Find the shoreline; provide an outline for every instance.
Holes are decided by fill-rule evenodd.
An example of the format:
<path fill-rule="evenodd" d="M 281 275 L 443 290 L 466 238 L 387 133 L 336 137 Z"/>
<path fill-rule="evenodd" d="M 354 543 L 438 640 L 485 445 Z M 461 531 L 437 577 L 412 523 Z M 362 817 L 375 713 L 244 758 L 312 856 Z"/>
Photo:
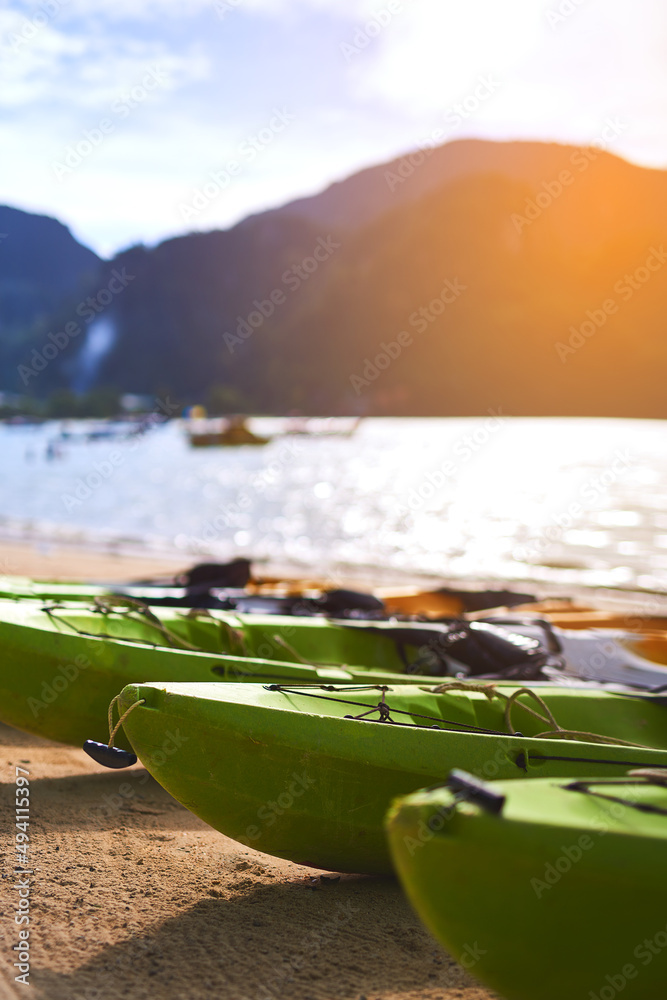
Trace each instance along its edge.
<path fill-rule="evenodd" d="M 138 553 L 104 548 L 92 549 L 85 546 L 45 540 L 10 540 L 0 537 L 0 579 L 4 576 L 28 577 L 33 579 L 68 582 L 83 581 L 88 582 L 105 581 L 113 582 L 148 576 L 166 576 L 180 572 L 188 563 L 187 559 L 166 554 Z"/>
<path fill-rule="evenodd" d="M 495 578 L 473 579 L 433 575 L 424 573 L 350 566 L 329 571 L 292 563 L 271 563 L 251 559 L 254 576 L 306 582 L 310 585 L 375 592 L 382 597 L 382 591 L 436 590 L 441 587 L 466 590 L 506 589 L 533 595 L 537 599 L 567 599 L 609 610 L 667 615 L 667 592 L 536 581 L 522 578 L 499 579 Z M 199 562 L 218 561 L 213 555 L 140 548 L 137 544 L 125 546 L 99 538 L 94 545 L 45 537 L 19 538 L 0 532 L 0 577 L 15 577 L 54 582 L 88 582 L 106 585 L 172 576 L 181 573 Z"/>

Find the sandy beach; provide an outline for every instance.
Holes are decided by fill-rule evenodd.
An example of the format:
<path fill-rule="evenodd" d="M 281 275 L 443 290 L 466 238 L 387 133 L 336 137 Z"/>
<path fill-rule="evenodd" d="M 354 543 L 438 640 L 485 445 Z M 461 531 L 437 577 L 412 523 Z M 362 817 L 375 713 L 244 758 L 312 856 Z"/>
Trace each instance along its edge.
<path fill-rule="evenodd" d="M 77 546 L 43 542 L 26 542 L 0 540 L 0 576 L 21 576 L 42 580 L 123 581 L 174 574 L 184 569 L 194 561 L 182 556 L 171 556 L 133 555 L 116 552 L 112 549 L 95 551 Z"/>
<path fill-rule="evenodd" d="M 454 963 L 421 926 L 395 880 L 323 873 L 264 855 L 225 838 L 179 805 L 138 765 L 120 774 L 98 766 L 81 751 L 0 726 L 0 749 L 3 814 L 12 818 L 16 768 L 29 772 L 30 792 L 30 994 L 13 977 L 19 926 L 13 922 L 19 899 L 13 857 L 8 850 L 12 829 L 8 821 L 1 899 L 2 927 L 1 1000 L 31 995 L 41 1000 L 140 1000 L 151 997 L 179 1000 L 219 997 L 247 1000 L 487 1000 L 491 996 Z M 180 570 L 183 563 L 53 549 L 47 555 L 21 544 L 0 545 L 1 572 L 55 578 L 122 579 Z"/>

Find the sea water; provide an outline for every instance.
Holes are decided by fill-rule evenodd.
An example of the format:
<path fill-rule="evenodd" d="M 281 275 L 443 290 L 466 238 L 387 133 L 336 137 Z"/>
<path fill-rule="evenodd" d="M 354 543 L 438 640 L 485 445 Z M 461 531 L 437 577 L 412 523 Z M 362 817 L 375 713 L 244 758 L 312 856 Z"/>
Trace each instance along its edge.
<path fill-rule="evenodd" d="M 258 561 L 323 575 L 362 570 L 382 581 L 404 577 L 520 581 L 663 589 L 667 581 L 667 422 L 623 419 L 514 418 L 492 413 L 482 418 L 375 418 L 363 420 L 351 435 L 289 433 L 290 421 L 259 417 L 249 422 L 254 430 L 272 437 L 264 446 L 192 448 L 183 421 L 149 421 L 143 428 L 107 425 L 91 436 L 92 425 L 86 421 L 51 422 L 36 426 L 0 426 L 0 536 L 85 544 L 183 555 L 183 562 L 246 555 Z M 323 421 L 316 429 L 332 432 L 341 427 Z"/>

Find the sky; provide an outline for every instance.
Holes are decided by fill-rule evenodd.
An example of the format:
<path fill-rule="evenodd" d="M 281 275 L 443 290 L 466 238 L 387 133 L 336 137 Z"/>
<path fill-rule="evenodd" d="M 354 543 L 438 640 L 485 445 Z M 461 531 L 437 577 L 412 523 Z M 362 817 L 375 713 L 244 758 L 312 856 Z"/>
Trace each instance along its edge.
<path fill-rule="evenodd" d="M 350 174 L 433 142 L 472 137 L 604 144 L 609 151 L 646 166 L 667 167 L 667 7 L 662 0 L 457 0 L 30 0 L 3 0 L 0 9 L 0 203 L 54 216 L 69 225 L 76 237 L 105 257 L 136 242 L 151 245 L 179 233 L 229 227 L 245 216 L 318 191 Z"/>

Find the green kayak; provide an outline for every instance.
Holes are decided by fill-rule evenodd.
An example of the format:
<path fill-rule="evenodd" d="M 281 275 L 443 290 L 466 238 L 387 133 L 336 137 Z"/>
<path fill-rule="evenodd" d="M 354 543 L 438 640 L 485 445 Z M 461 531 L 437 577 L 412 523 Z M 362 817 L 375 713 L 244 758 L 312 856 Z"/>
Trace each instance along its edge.
<path fill-rule="evenodd" d="M 79 746 L 101 731 L 110 701 L 123 685 L 135 681 L 219 681 L 224 680 L 342 682 L 432 682 L 430 676 L 396 676 L 405 667 L 392 638 L 332 625 L 320 620 L 215 613 L 219 616 L 192 617 L 166 608 L 158 619 L 152 612 L 115 601 L 99 604 L 97 611 L 78 605 L 44 607 L 34 602 L 0 602 L 0 721 L 40 736 Z M 292 641 L 304 652 L 315 654 L 310 662 L 299 662 Z M 353 661 L 358 655 L 360 666 L 339 666 Z"/>
<path fill-rule="evenodd" d="M 85 640 L 92 636 L 237 656 L 256 657 L 284 662 L 328 665 L 361 664 L 378 669 L 400 673 L 420 665 L 418 655 L 425 639 L 423 626 L 406 623 L 398 633 L 393 622 L 339 622 L 321 617 L 301 617 L 163 608 L 152 609 L 133 600 L 110 597 L 91 603 L 78 602 L 58 603 L 0 601 L 0 649 L 5 645 L 5 629 L 13 631 L 18 627 L 37 628 L 45 635 L 44 652 L 48 653 L 52 634 L 69 635 Z M 406 629 L 415 639 L 405 638 Z M 430 664 L 424 657 L 424 669 Z"/>
<path fill-rule="evenodd" d="M 451 618 L 445 622 L 338 620 L 328 617 L 229 612 L 203 609 L 151 608 L 139 601 L 121 597 L 99 597 L 93 602 L 0 601 L 0 649 L 4 644 L 4 630 L 18 626 L 42 629 L 47 653 L 52 633 L 76 635 L 84 639 L 91 635 L 171 647 L 313 665 L 357 664 L 391 672 L 437 676 L 470 674 L 498 676 L 516 670 L 510 678 L 550 679 L 539 674 L 547 668 L 566 669 L 571 676 L 637 686 L 659 686 L 667 681 L 667 641 L 654 639 L 650 647 L 641 646 L 643 639 L 618 629 L 564 630 L 538 623 L 503 618 L 472 621 Z"/>
<path fill-rule="evenodd" d="M 5 600 L 72 601 L 82 601 L 91 602 L 97 597 L 108 596 L 110 592 L 108 588 L 99 585 L 73 582 L 41 581 L 35 581 L 26 577 L 8 577 L 0 576 L 0 599 Z"/>
<path fill-rule="evenodd" d="M 494 608 L 533 604 L 533 595 L 502 589 L 463 589 L 444 587 L 433 590 L 397 586 L 362 592 L 332 586 L 331 582 L 320 578 L 296 578 L 255 576 L 247 559 L 237 558 L 226 564 L 206 563 L 195 565 L 175 576 L 138 581 L 95 583 L 40 581 L 22 577 L 0 575 L 0 598 L 19 600 L 68 601 L 72 600 L 90 602 L 97 598 L 120 595 L 143 601 L 153 606 L 200 608 L 271 614 L 329 614 L 374 612 L 381 617 L 396 615 L 422 615 L 428 618 L 439 618 Z"/>
<path fill-rule="evenodd" d="M 593 1000 L 656 1000 L 664 995 L 667 978 L 667 778 L 664 772 L 640 771 L 625 777 L 480 783 L 457 771 L 451 775 L 448 788 L 419 791 L 392 805 L 386 825 L 397 872 L 415 908 L 429 929 L 474 976 L 509 1000 L 563 1000 L 564 996 Z"/>
<path fill-rule="evenodd" d="M 4 627 L 28 621 L 32 627 L 134 641 L 241 656 L 312 665 L 358 665 L 392 673 L 434 676 L 481 676 L 511 679 L 550 680 L 555 670 L 577 678 L 649 689 L 667 684 L 667 635 L 658 632 L 643 637 L 620 629 L 561 629 L 543 621 L 496 617 L 474 620 L 452 618 L 437 622 L 406 620 L 369 620 L 318 615 L 304 615 L 156 607 L 122 596 L 111 596 L 84 602 L 0 601 L 0 645 L 2 649 Z"/>
<path fill-rule="evenodd" d="M 390 873 L 392 869 L 382 823 L 392 798 L 443 781 L 453 766 L 461 766 L 487 777 L 618 775 L 629 766 L 667 766 L 667 709 L 653 696 L 638 697 L 532 683 L 529 690 L 506 683 L 482 685 L 458 681 L 440 686 L 345 686 L 160 683 L 131 684 L 122 691 L 118 705 L 132 749 L 150 772 L 175 798 L 225 835 L 269 854 L 316 867 L 349 872 Z M 650 745 L 656 749 L 597 742 L 605 739 Z"/>
<path fill-rule="evenodd" d="M 0 673 L 0 721 L 50 738 L 79 745 L 92 735 L 112 697 L 126 684 L 136 681 L 214 681 L 222 679 L 413 683 L 468 669 L 450 656 L 451 636 L 438 625 L 408 622 L 333 621 L 325 618 L 178 610 L 170 608 L 151 609 L 124 598 L 110 598 L 89 606 L 83 603 L 41 605 L 37 602 L 0 602 L 0 649 L 3 658 Z M 598 639 L 573 631 L 567 643 L 585 669 Z M 524 638 L 518 635 L 518 647 L 495 635 L 492 624 L 473 622 L 470 628 L 521 658 Z M 656 664 L 647 675 L 650 683 L 667 677 L 665 667 Z M 519 664 L 520 669 L 541 669 L 539 656 Z M 462 623 L 454 622 L 454 638 L 458 637 Z M 464 637 L 465 648 L 478 650 Z M 528 657 L 534 652 L 528 638 Z M 639 672 L 629 671 L 630 681 Z"/>

